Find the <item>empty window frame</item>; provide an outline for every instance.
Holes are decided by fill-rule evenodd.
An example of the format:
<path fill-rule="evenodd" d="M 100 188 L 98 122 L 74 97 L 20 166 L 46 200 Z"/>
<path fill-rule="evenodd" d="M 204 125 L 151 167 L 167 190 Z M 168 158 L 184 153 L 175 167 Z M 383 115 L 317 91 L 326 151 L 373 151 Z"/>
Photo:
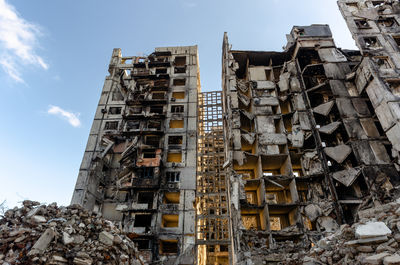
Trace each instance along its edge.
<path fill-rule="evenodd" d="M 179 221 L 179 215 L 171 214 L 165 214 L 163 215 L 162 216 L 162 226 L 163 228 L 167 228 L 178 227 Z"/>
<path fill-rule="evenodd" d="M 172 152 L 167 154 L 167 162 L 177 163 L 181 163 L 182 161 L 182 153 L 180 152 L 176 152 L 178 153 L 173 152 L 172 154 Z"/>
<path fill-rule="evenodd" d="M 177 254 L 178 252 L 178 240 L 161 240 L 160 243 L 160 254 Z"/>
<path fill-rule="evenodd" d="M 161 125 L 162 125 L 161 121 L 151 120 L 149 120 L 147 126 L 148 124 L 147 128 L 149 129 L 152 129 L 161 130 Z"/>
<path fill-rule="evenodd" d="M 150 113 L 163 114 L 164 110 L 163 106 L 150 106 Z"/>
<path fill-rule="evenodd" d="M 351 3 L 346 3 L 346 5 L 348 9 L 349 13 L 350 12 L 358 11 L 358 4 L 357 2 L 353 2 Z"/>
<path fill-rule="evenodd" d="M 171 145 L 181 145 L 183 142 L 183 136 L 168 136 L 168 144 Z"/>
<path fill-rule="evenodd" d="M 354 21 L 357 27 L 357 28 L 362 29 L 369 29 L 370 27 L 369 23 L 368 22 L 366 19 L 355 19 Z"/>
<path fill-rule="evenodd" d="M 141 114 L 142 112 L 142 107 L 140 106 L 136 106 L 129 108 L 129 112 L 135 114 Z"/>
<path fill-rule="evenodd" d="M 140 121 L 127 121 L 127 122 L 126 126 L 128 130 L 138 130 L 140 127 Z"/>
<path fill-rule="evenodd" d="M 172 105 L 171 108 L 171 113 L 183 113 L 184 111 L 184 105 Z"/>
<path fill-rule="evenodd" d="M 114 115 L 116 115 L 121 114 L 122 108 L 123 107 L 110 107 L 109 110 L 109 114 Z"/>
<path fill-rule="evenodd" d="M 186 73 L 186 66 L 181 66 L 183 67 L 174 67 L 174 72 L 175 74 L 182 73 Z"/>
<path fill-rule="evenodd" d="M 174 172 L 168 171 L 170 172 L 166 172 L 166 178 L 167 182 L 174 183 L 179 182 L 180 180 L 180 172 L 172 171 Z"/>
<path fill-rule="evenodd" d="M 185 92 L 181 91 L 183 92 L 173 92 L 172 94 L 172 98 L 177 99 L 184 99 L 185 97 Z"/>
<path fill-rule="evenodd" d="M 185 86 L 186 81 L 187 80 L 183 78 L 181 79 L 173 79 L 173 85 L 176 86 Z"/>
<path fill-rule="evenodd" d="M 156 154 L 155 150 L 151 149 L 146 149 L 148 150 L 143 150 L 143 158 L 156 158 Z"/>
<path fill-rule="evenodd" d="M 380 69 L 391 69 L 393 68 L 390 62 L 388 57 L 378 56 L 379 57 L 375 57 L 376 61 L 376 62 L 379 66 Z"/>
<path fill-rule="evenodd" d="M 392 36 L 398 47 L 399 46 L 400 48 L 400 35 L 395 35 L 397 36 Z"/>
<path fill-rule="evenodd" d="M 153 92 L 152 95 L 152 99 L 160 99 L 158 100 L 162 99 L 165 99 L 165 93 L 163 92 Z"/>
<path fill-rule="evenodd" d="M 147 145 L 153 146 L 155 147 L 159 147 L 160 142 L 161 138 L 159 136 L 153 135 L 148 135 L 146 136 L 145 137 L 144 144 Z"/>
<path fill-rule="evenodd" d="M 147 214 L 144 215 L 139 214 L 135 215 L 134 227 L 147 227 L 151 226 L 151 222 L 152 216 L 153 215 Z"/>
<path fill-rule="evenodd" d="M 168 204 L 179 204 L 180 200 L 180 192 L 167 192 L 165 193 L 164 194 L 163 203 Z"/>
<path fill-rule="evenodd" d="M 177 56 L 176 58 L 175 56 L 174 65 L 177 66 L 185 66 L 186 64 L 186 56 Z"/>
<path fill-rule="evenodd" d="M 134 242 L 139 250 L 146 250 L 151 249 L 150 244 L 150 240 L 135 240 L 132 242 Z"/>
<path fill-rule="evenodd" d="M 377 38 L 378 37 L 365 37 L 363 38 L 365 45 L 365 47 L 368 48 L 376 48 L 380 47 L 380 44 Z"/>
<path fill-rule="evenodd" d="M 171 119 L 169 125 L 170 128 L 172 129 L 176 129 L 183 128 L 184 126 L 184 120 L 182 119 Z"/>
<path fill-rule="evenodd" d="M 156 68 L 156 74 L 166 74 L 167 72 L 167 68 Z"/>
<path fill-rule="evenodd" d="M 118 128 L 118 121 L 109 121 L 105 123 L 105 125 L 104 129 L 107 130 L 117 130 Z"/>
<path fill-rule="evenodd" d="M 137 177 L 143 179 L 150 179 L 154 178 L 154 168 L 152 167 L 141 167 L 143 168 L 139 168 L 136 173 Z"/>
<path fill-rule="evenodd" d="M 378 24 L 383 27 L 390 28 L 397 27 L 398 25 L 398 24 L 395 18 L 393 17 L 385 17 L 387 18 L 382 18 L 378 19 Z"/>
<path fill-rule="evenodd" d="M 400 96 L 400 79 L 394 79 L 390 80 L 387 80 L 387 84 L 388 83 L 390 88 L 391 88 L 393 94 L 397 96 Z"/>
<path fill-rule="evenodd" d="M 138 194 L 138 198 L 137 202 L 140 204 L 148 204 L 148 208 L 152 208 L 153 203 L 154 193 L 152 192 L 139 192 Z"/>
<path fill-rule="evenodd" d="M 376 7 L 380 6 L 384 4 L 384 1 L 372 1 L 373 6 Z"/>

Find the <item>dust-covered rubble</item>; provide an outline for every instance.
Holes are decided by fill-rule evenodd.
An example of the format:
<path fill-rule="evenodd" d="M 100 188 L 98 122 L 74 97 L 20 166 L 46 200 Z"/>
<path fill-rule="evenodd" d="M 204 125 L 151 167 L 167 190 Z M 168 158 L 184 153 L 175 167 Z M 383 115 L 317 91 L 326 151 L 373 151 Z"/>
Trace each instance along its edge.
<path fill-rule="evenodd" d="M 23 201 L 23 207 L 7 210 L 0 222 L 0 264 L 75 264 L 79 265 L 104 264 L 144 265 L 133 242 L 126 236 L 113 223 L 102 218 L 96 214 L 86 210 L 76 204 L 66 207 L 59 207 L 54 203 L 47 206 L 34 201 Z"/>

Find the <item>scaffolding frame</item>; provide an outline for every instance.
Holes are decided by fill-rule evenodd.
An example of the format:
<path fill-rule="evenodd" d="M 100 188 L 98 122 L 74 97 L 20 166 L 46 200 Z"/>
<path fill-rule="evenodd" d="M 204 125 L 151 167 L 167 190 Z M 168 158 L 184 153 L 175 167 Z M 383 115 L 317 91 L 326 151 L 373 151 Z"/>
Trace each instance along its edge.
<path fill-rule="evenodd" d="M 229 222 L 227 184 L 226 173 L 223 167 L 225 160 L 224 143 L 223 122 L 222 91 L 207 92 L 199 93 L 198 98 L 198 144 L 196 206 L 196 243 L 198 250 L 198 264 L 222 264 L 228 261 L 230 240 L 229 235 Z"/>

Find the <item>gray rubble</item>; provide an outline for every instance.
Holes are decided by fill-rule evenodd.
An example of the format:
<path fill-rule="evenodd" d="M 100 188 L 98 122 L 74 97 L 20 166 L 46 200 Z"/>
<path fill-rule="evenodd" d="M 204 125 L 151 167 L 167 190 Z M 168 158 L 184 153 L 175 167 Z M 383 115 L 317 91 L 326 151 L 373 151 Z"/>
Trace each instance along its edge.
<path fill-rule="evenodd" d="M 136 265 L 145 264 L 139 255 L 135 245 L 128 237 L 122 234 L 121 230 L 111 222 L 77 205 L 73 205 L 66 207 L 59 207 L 54 203 L 47 206 L 31 201 L 24 201 L 22 208 L 9 209 L 0 220 L 0 264 L 76 264 L 80 265 L 103 264 L 113 264 Z"/>

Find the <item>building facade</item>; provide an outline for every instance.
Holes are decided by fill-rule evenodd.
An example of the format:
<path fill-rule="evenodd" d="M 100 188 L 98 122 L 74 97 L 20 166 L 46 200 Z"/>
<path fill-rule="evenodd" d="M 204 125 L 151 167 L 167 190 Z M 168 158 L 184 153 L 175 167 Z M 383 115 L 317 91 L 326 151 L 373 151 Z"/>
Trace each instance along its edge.
<path fill-rule="evenodd" d="M 97 109 L 71 203 L 76 203 L 100 213 L 106 218 L 120 223 L 122 229 L 136 242 L 141 254 L 147 262 L 161 261 L 165 264 L 193 264 L 195 255 L 195 212 L 197 125 L 197 96 L 200 86 L 197 46 L 158 48 L 151 55 L 144 57 L 123 57 L 120 49 L 114 49 L 109 67 L 109 75 L 106 79 Z"/>
<path fill-rule="evenodd" d="M 336 47 L 328 25 L 295 26 L 287 36 L 287 44 L 283 51 L 247 51 L 233 50 L 225 32 L 222 50 L 222 91 L 200 92 L 197 46 L 158 48 L 147 57 L 123 57 L 119 49 L 114 50 L 86 149 L 72 201 L 100 213 L 108 219 L 118 222 L 123 230 L 134 240 L 149 264 L 277 264 L 302 251 L 306 251 L 324 236 L 337 230 L 344 223 L 351 224 L 359 219 L 357 212 L 368 207 L 389 202 L 399 197 L 400 141 L 400 1 L 361 1 L 341 0 L 337 3 L 360 50 L 347 50 Z"/>

